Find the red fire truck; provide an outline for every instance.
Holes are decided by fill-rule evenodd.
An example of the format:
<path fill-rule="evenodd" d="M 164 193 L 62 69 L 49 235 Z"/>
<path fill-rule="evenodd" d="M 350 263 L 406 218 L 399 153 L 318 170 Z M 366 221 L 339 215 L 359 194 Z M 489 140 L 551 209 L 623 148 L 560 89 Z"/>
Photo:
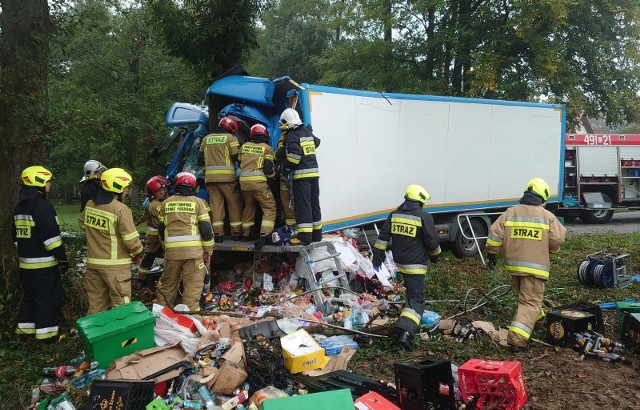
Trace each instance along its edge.
<path fill-rule="evenodd" d="M 588 223 L 604 223 L 610 220 L 615 210 L 640 207 L 640 135 L 623 134 L 565 134 L 564 186 L 563 205 L 556 213 L 570 219 L 577 217 Z"/>

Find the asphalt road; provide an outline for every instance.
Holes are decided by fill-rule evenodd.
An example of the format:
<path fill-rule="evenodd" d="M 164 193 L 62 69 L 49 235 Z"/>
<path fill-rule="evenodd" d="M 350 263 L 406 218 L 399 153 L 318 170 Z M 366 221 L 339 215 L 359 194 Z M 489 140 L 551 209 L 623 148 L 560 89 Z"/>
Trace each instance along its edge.
<path fill-rule="evenodd" d="M 591 224 L 585 223 L 578 219 L 566 223 L 565 226 L 569 234 L 591 234 L 606 233 L 610 231 L 613 231 L 617 233 L 627 233 L 640 232 L 640 211 L 630 211 L 622 212 L 620 211 L 615 213 L 611 220 L 607 223 L 603 224 Z"/>

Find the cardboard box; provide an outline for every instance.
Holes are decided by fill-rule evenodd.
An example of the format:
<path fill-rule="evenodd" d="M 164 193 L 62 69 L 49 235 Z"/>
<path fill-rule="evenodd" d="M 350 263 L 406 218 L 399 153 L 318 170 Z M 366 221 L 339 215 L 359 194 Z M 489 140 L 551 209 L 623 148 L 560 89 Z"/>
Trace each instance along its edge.
<path fill-rule="evenodd" d="M 325 351 L 303 328 L 291 334 L 281 338 L 284 362 L 285 367 L 293 374 L 305 371 L 324 368 L 330 359 L 325 356 Z"/>
<path fill-rule="evenodd" d="M 86 357 L 99 363 L 98 368 L 106 369 L 113 360 L 155 346 L 154 335 L 155 317 L 149 309 L 138 300 L 115 308 L 76 320 L 76 326 L 82 340 Z"/>
<path fill-rule="evenodd" d="M 233 344 L 229 350 L 222 355 L 222 358 L 237 365 L 243 369 L 247 369 L 244 362 L 244 349 L 241 341 L 238 341 Z"/>
<path fill-rule="evenodd" d="M 213 392 L 217 394 L 223 394 L 227 395 L 232 394 L 234 390 L 244 382 L 247 378 L 247 374 L 245 370 L 232 362 L 225 362 L 223 366 L 219 368 L 212 387 Z"/>
<path fill-rule="evenodd" d="M 183 363 L 183 365 L 163 374 L 157 376 L 151 379 L 156 383 L 177 377 L 186 368 L 193 367 L 192 357 L 185 353 L 179 343 L 168 345 L 144 350 L 115 360 L 106 371 L 106 378 L 109 380 L 142 380 L 149 376 L 153 375 L 179 363 Z"/>
<path fill-rule="evenodd" d="M 261 403 L 260 410 L 298 410 L 302 409 L 325 410 L 354 410 L 354 404 L 350 389 L 335 390 L 310 394 L 293 396 L 284 398 L 272 399 L 265 400 Z"/>
<path fill-rule="evenodd" d="M 554 345 L 558 345 L 564 347 L 571 346 L 574 342 L 575 334 L 583 332 L 592 331 L 597 325 L 597 318 L 593 314 L 581 311 L 567 309 L 565 310 L 559 310 L 551 312 L 547 315 L 546 325 L 547 331 L 547 342 Z"/>
<path fill-rule="evenodd" d="M 355 400 L 354 405 L 356 410 L 399 410 L 401 409 L 389 401 L 377 392 L 370 392 Z"/>

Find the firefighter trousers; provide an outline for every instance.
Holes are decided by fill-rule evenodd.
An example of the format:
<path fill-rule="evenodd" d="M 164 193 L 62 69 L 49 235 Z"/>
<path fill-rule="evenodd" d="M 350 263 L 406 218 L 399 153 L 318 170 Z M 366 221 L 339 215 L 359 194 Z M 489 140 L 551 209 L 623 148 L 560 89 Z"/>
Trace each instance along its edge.
<path fill-rule="evenodd" d="M 178 260 L 164 260 L 164 272 L 157 284 L 157 293 L 155 302 L 172 309 L 174 308 L 180 282 L 182 281 L 183 289 L 182 303 L 186 305 L 190 311 L 198 311 L 200 307 L 199 303 L 204 284 L 205 272 L 205 265 L 202 257 L 194 259 Z"/>
<path fill-rule="evenodd" d="M 285 219 L 285 225 L 293 227 L 296 223 L 294 207 L 294 200 L 293 195 L 289 192 L 288 179 L 286 175 L 280 175 L 280 199 Z"/>
<path fill-rule="evenodd" d="M 34 335 L 37 340 L 49 340 L 58 335 L 59 317 L 63 299 L 63 291 L 59 266 L 37 269 L 20 269 L 20 278 L 24 293 L 22 304 L 18 313 L 18 321 L 15 333 L 20 334 Z"/>
<path fill-rule="evenodd" d="M 87 315 L 91 315 L 103 311 L 131 302 L 131 274 L 130 265 L 121 265 L 116 267 L 103 268 L 87 267 L 84 279 L 84 283 L 88 298 L 89 307 Z"/>
<path fill-rule="evenodd" d="M 276 204 L 272 193 L 265 180 L 264 186 L 256 190 L 247 191 L 243 190 L 242 195 L 244 202 L 244 208 L 242 214 L 242 224 L 243 236 L 249 236 L 251 228 L 254 224 L 256 209 L 256 204 L 260 205 L 263 214 L 260 229 L 260 236 L 264 236 L 268 235 L 273 231 L 276 215 Z"/>
<path fill-rule="evenodd" d="M 224 235 L 224 225 L 226 216 L 225 207 L 225 201 L 229 214 L 229 219 L 231 235 L 236 236 L 240 235 L 241 231 L 242 199 L 238 182 L 218 182 L 206 184 L 209 195 L 209 200 L 212 213 L 212 225 L 214 234 L 220 236 Z"/>
<path fill-rule="evenodd" d="M 301 178 L 293 180 L 293 193 L 296 200 L 295 209 L 295 216 L 298 233 L 297 237 L 303 243 L 317 242 L 322 240 L 322 231 L 321 212 L 319 198 L 319 178 L 314 177 L 310 178 Z"/>
<path fill-rule="evenodd" d="M 527 346 L 536 322 L 542 311 L 542 307 L 545 285 L 545 281 L 536 277 L 531 275 L 523 276 L 512 275 L 515 289 L 518 295 L 518 304 L 516 313 L 508 329 L 507 341 L 509 345 L 523 347 Z"/>
<path fill-rule="evenodd" d="M 422 316 L 425 310 L 424 302 L 426 297 L 424 296 L 425 288 L 424 284 L 425 278 L 425 274 L 408 274 L 402 273 L 403 278 L 406 291 L 406 301 L 400 317 L 395 324 L 396 331 L 408 331 L 412 337 L 416 335 L 418 331 Z"/>

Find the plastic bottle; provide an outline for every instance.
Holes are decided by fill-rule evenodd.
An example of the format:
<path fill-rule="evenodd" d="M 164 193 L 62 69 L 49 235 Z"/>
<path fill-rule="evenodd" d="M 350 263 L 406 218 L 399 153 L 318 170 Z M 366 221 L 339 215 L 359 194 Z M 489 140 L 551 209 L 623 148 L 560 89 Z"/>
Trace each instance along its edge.
<path fill-rule="evenodd" d="M 364 325 L 363 310 L 361 306 L 357 306 L 352 309 L 351 317 L 352 319 L 352 328 L 355 329 L 359 329 L 363 327 L 364 327 Z"/>
<path fill-rule="evenodd" d="M 59 366 L 61 367 L 49 368 L 42 368 L 42 375 L 46 377 L 55 377 L 60 380 L 74 376 L 77 370 L 72 366 Z"/>
<path fill-rule="evenodd" d="M 212 409 L 215 405 L 213 397 L 205 385 L 201 385 L 198 390 L 199 393 L 201 397 L 205 402 L 205 405 L 207 409 Z"/>

